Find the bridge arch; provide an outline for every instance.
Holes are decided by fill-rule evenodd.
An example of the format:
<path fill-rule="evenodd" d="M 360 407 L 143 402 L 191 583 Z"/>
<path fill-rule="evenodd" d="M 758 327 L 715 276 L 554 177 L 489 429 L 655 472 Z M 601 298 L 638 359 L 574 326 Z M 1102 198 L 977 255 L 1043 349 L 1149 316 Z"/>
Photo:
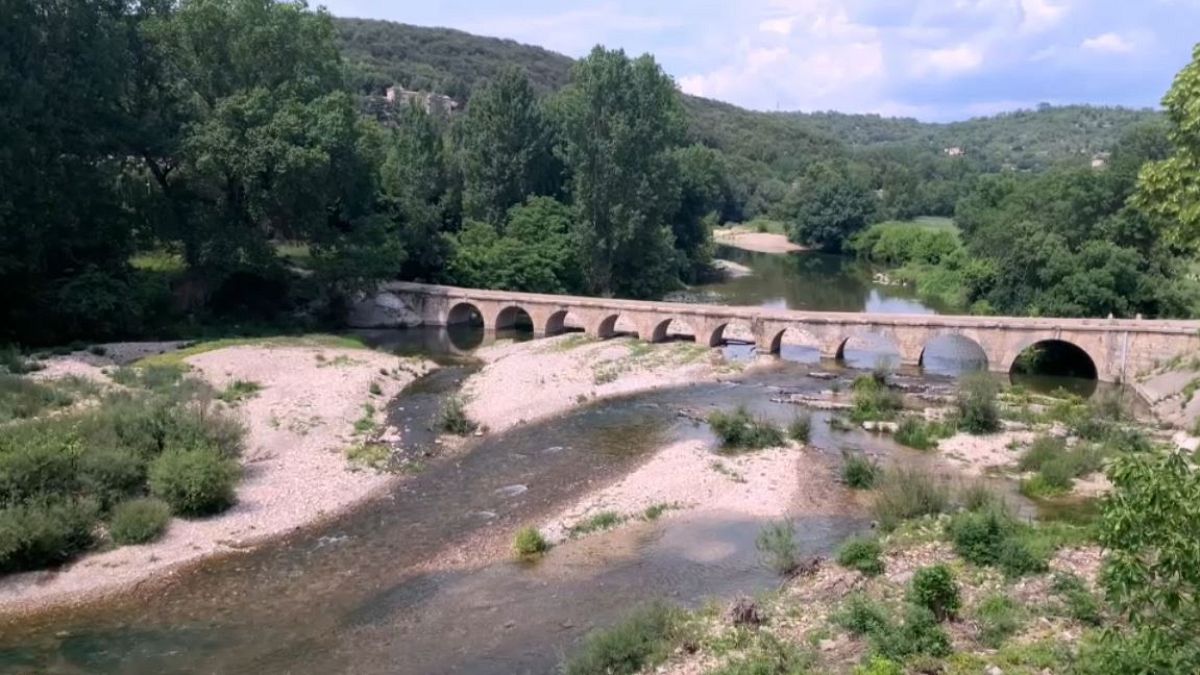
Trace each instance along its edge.
<path fill-rule="evenodd" d="M 776 331 L 767 344 L 770 353 L 776 355 L 785 360 L 806 363 L 819 363 L 823 353 L 820 338 L 809 330 L 795 326 L 787 326 L 782 329 Z"/>
<path fill-rule="evenodd" d="M 567 309 L 561 309 L 550 314 L 543 327 L 543 331 L 546 336 L 553 336 L 568 332 L 577 332 L 586 330 L 586 326 L 582 319 L 575 313 Z"/>
<path fill-rule="evenodd" d="M 837 360 L 855 368 L 869 369 L 882 365 L 892 368 L 900 365 L 902 360 L 901 346 L 894 336 L 879 331 L 867 330 L 842 335 L 837 338 L 836 348 L 832 352 Z"/>
<path fill-rule="evenodd" d="M 531 314 L 523 308 L 517 305 L 509 305 L 502 308 L 497 314 L 493 324 L 494 329 L 530 328 L 531 329 L 535 327 Z"/>
<path fill-rule="evenodd" d="M 466 301 L 460 301 L 450 307 L 445 318 L 444 324 L 448 326 L 457 325 L 467 325 L 486 326 L 486 319 L 483 313 L 478 306 L 473 303 Z"/>
<path fill-rule="evenodd" d="M 956 331 L 936 333 L 923 343 L 917 365 L 927 372 L 939 375 L 959 375 L 965 372 L 987 371 L 989 367 L 989 358 L 983 346 L 973 338 Z"/>
<path fill-rule="evenodd" d="M 1073 342 L 1058 338 L 1036 340 L 1028 340 L 1008 365 L 1007 371 L 1012 375 L 1043 375 L 1094 380 L 1099 379 L 1100 372 L 1097 359 L 1084 348 Z"/>
<path fill-rule="evenodd" d="M 636 323 L 630 318 L 618 313 L 612 313 L 605 316 L 597 323 L 597 327 L 595 333 L 597 337 L 604 339 L 610 338 L 622 335 L 627 335 L 635 337 L 641 337 Z"/>
<path fill-rule="evenodd" d="M 708 337 L 707 343 L 709 347 L 721 347 L 732 342 L 739 343 L 756 344 L 756 337 L 752 324 L 747 321 L 737 319 L 722 322 L 713 329 Z M 699 335 L 696 342 L 700 342 Z"/>
<path fill-rule="evenodd" d="M 692 323 L 677 317 L 671 317 L 657 322 L 650 331 L 650 335 L 642 338 L 654 343 L 674 339 L 689 340 L 699 342 L 699 336 Z"/>

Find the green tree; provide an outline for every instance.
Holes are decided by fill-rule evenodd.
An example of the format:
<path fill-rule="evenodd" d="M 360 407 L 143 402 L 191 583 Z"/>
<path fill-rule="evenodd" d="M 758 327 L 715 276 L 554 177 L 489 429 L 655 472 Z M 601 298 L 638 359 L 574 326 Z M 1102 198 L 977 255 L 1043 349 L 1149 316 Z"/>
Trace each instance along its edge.
<path fill-rule="evenodd" d="M 1177 452 L 1128 453 L 1116 459 L 1107 471 L 1115 491 L 1104 502 L 1100 530 L 1100 541 L 1108 553 L 1100 577 L 1108 599 L 1126 621 L 1128 627 L 1115 628 L 1106 635 L 1099 672 L 1129 673 L 1196 672 L 1200 665 L 1200 528 L 1200 475 L 1188 459 Z"/>
<path fill-rule="evenodd" d="M 490 224 L 482 221 L 469 221 L 454 238 L 454 254 L 450 262 L 450 274 L 455 283 L 466 286 L 544 293 L 582 293 L 583 284 L 575 245 L 571 235 L 573 214 L 571 208 L 549 197 L 536 197 L 510 210 L 502 232 Z"/>
<path fill-rule="evenodd" d="M 683 134 L 682 111 L 674 85 L 650 55 L 630 60 L 623 51 L 598 47 L 573 67 L 571 83 L 558 95 L 556 106 L 562 130 L 561 154 L 571 174 L 571 191 L 576 207 L 576 236 L 581 252 L 589 291 L 596 294 L 654 298 L 676 283 L 676 262 L 669 220 L 678 208 L 678 173 L 670 151 L 680 144 Z"/>
<path fill-rule="evenodd" d="M 528 78 L 518 70 L 506 68 L 496 80 L 490 83 L 472 97 L 463 125 L 464 212 L 466 217 L 484 221 L 499 227 L 510 209 L 532 195 L 554 195 L 557 191 L 561 168 L 553 154 L 551 130 Z"/>
<path fill-rule="evenodd" d="M 388 140 L 385 158 L 381 170 L 381 184 L 386 211 L 394 223 L 393 229 L 407 253 L 401 272 L 404 278 L 431 281 L 440 280 L 448 253 L 448 244 L 442 235 L 450 181 L 443 141 L 433 118 L 414 103 L 402 111 Z"/>
<path fill-rule="evenodd" d="M 1196 45 L 1191 62 L 1179 72 L 1162 102 L 1171 125 L 1169 136 L 1175 147 L 1174 153 L 1168 158 L 1148 164 L 1142 170 L 1134 204 L 1149 213 L 1164 218 L 1169 225 L 1168 232 L 1173 241 L 1194 249 L 1200 246 L 1200 45 Z"/>
<path fill-rule="evenodd" d="M 789 238 L 798 243 L 833 252 L 840 252 L 851 237 L 866 227 L 875 212 L 875 199 L 865 182 L 844 165 L 825 162 L 810 167 L 788 193 L 780 207 L 779 215 L 790 223 Z"/>
<path fill-rule="evenodd" d="M 730 190 L 724 158 L 720 152 L 697 144 L 675 150 L 674 156 L 679 169 L 680 183 L 680 198 L 678 211 L 672 222 L 675 248 L 680 252 L 681 277 L 690 284 L 698 281 L 710 270 L 713 250 L 712 229 L 718 222 L 727 200 Z"/>

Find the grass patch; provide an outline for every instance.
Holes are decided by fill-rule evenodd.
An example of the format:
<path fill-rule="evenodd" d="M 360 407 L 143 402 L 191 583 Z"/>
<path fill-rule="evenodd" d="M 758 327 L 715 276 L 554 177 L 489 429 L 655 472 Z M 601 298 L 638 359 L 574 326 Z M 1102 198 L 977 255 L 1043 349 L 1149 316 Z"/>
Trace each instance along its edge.
<path fill-rule="evenodd" d="M 550 544 L 540 532 L 535 528 L 531 526 L 520 529 L 515 535 L 513 548 L 518 557 L 526 559 L 534 558 L 543 554 L 550 549 Z"/>
<path fill-rule="evenodd" d="M 29 419 L 49 410 L 64 408 L 74 403 L 74 397 L 50 384 L 46 384 L 15 375 L 0 374 L 0 423 L 16 420 Z"/>
<path fill-rule="evenodd" d="M 678 504 L 670 503 L 657 503 L 646 508 L 641 515 L 641 518 L 646 521 L 654 521 L 658 519 L 669 510 L 673 510 L 679 508 Z"/>
<path fill-rule="evenodd" d="M 851 421 L 858 423 L 866 421 L 884 421 L 893 419 L 902 407 L 902 399 L 900 394 L 890 389 L 886 383 L 886 374 L 882 377 L 876 374 L 858 376 L 852 384 L 853 398 L 853 406 L 850 412 Z"/>
<path fill-rule="evenodd" d="M 998 383 L 986 373 L 973 373 L 964 376 L 960 382 L 955 401 L 959 427 L 968 433 L 977 435 L 993 433 L 1000 429 L 1000 412 L 997 398 L 1000 390 Z"/>
<path fill-rule="evenodd" d="M 759 631 L 750 636 L 750 644 L 741 650 L 741 654 L 731 659 L 725 664 L 710 672 L 710 675 L 752 675 L 775 674 L 798 674 L 811 672 L 817 661 L 816 657 L 811 653 L 786 640 L 777 637 L 766 631 Z"/>
<path fill-rule="evenodd" d="M 714 433 L 721 439 L 722 450 L 731 451 L 751 450 L 781 446 L 784 442 L 783 432 L 776 426 L 765 420 L 753 418 L 744 407 L 738 407 L 733 413 L 715 411 L 708 416 L 707 420 Z"/>
<path fill-rule="evenodd" d="M 982 600 L 972 613 L 979 628 L 979 642 L 992 649 L 998 648 L 1021 628 L 1026 618 L 1026 613 L 1017 603 L 1007 596 L 997 593 L 988 596 Z"/>
<path fill-rule="evenodd" d="M 459 397 L 453 396 L 446 399 L 439 416 L 438 427 L 443 432 L 455 435 L 464 436 L 471 434 L 478 428 L 478 424 L 469 418 L 465 409 L 465 402 Z"/>
<path fill-rule="evenodd" d="M 795 416 L 788 426 L 787 431 L 788 437 L 793 440 L 806 445 L 810 441 L 812 426 L 812 418 L 810 414 L 804 413 Z"/>
<path fill-rule="evenodd" d="M 763 527 L 756 539 L 756 547 L 762 557 L 764 564 L 780 575 L 787 575 L 796 569 L 799 563 L 798 554 L 798 544 L 795 537 L 794 523 L 789 518 L 781 521 L 769 523 Z"/>
<path fill-rule="evenodd" d="M 364 443 L 351 446 L 345 450 L 345 456 L 352 465 L 379 471 L 385 471 L 389 466 L 392 453 L 391 448 L 385 444 L 379 443 Z"/>
<path fill-rule="evenodd" d="M 713 461 L 710 465 L 711 469 L 737 483 L 745 483 L 746 481 L 743 475 L 735 470 L 730 468 L 720 461 Z"/>
<path fill-rule="evenodd" d="M 680 610 L 661 603 L 656 603 L 637 610 L 622 622 L 609 628 L 595 631 L 586 638 L 581 648 L 565 665 L 563 672 L 567 675 L 631 675 L 654 667 L 664 662 L 684 636 L 685 614 Z"/>
<path fill-rule="evenodd" d="M 905 520 L 948 512 L 952 508 L 951 490 L 945 483 L 925 472 L 913 469 L 899 468 L 888 471 L 884 474 L 872 505 L 872 514 L 882 530 L 889 533 Z"/>
<path fill-rule="evenodd" d="M 294 336 L 251 337 L 227 338 L 199 342 L 175 351 L 147 357 L 138 361 L 136 365 L 143 366 L 186 366 L 185 359 L 197 355 L 226 348 L 243 346 L 278 347 L 318 347 L 344 349 L 369 349 L 360 339 L 352 336 L 340 336 L 325 334 L 307 334 Z"/>
<path fill-rule="evenodd" d="M 893 438 L 900 444 L 915 449 L 925 451 L 936 448 L 939 441 L 952 435 L 954 430 L 951 426 L 935 423 L 930 423 L 915 417 L 909 416 L 901 420 Z"/>
<path fill-rule="evenodd" d="M 876 538 L 852 538 L 843 543 L 837 554 L 837 562 L 844 567 L 856 570 L 867 576 L 877 576 L 885 571 L 885 567 L 882 557 L 882 547 Z"/>
<path fill-rule="evenodd" d="M 607 530 L 617 526 L 624 522 L 626 518 L 614 511 L 603 511 L 592 516 L 572 526 L 568 529 L 568 536 L 573 537 L 581 536 L 595 532 Z"/>
<path fill-rule="evenodd" d="M 869 489 L 873 487 L 881 474 L 881 470 L 876 462 L 862 453 L 843 450 L 843 461 L 841 472 L 842 481 L 849 487 L 853 489 Z"/>
<path fill-rule="evenodd" d="M 218 399 L 230 405 L 235 405 L 245 400 L 252 398 L 258 394 L 262 387 L 258 382 L 237 379 L 232 382 L 218 395 Z"/>
<path fill-rule="evenodd" d="M 1061 614 L 1071 619 L 1090 626 L 1099 626 L 1102 622 L 1103 617 L 1100 603 L 1078 576 L 1070 573 L 1056 573 L 1053 579 L 1052 590 L 1061 602 Z"/>

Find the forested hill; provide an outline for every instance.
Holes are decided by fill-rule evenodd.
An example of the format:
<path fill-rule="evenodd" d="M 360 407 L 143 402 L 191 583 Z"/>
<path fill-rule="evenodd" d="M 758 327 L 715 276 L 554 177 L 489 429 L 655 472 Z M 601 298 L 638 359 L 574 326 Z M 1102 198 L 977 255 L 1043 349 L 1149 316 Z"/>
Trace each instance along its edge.
<path fill-rule="evenodd" d="M 889 118 L 876 115 L 836 113 L 755 112 L 703 98 L 685 97 L 692 137 L 698 141 L 787 172 L 812 159 L 836 152 L 839 145 L 850 150 L 868 151 L 882 147 L 937 153 L 957 146 L 989 169 L 1039 170 L 1058 163 L 1088 163 L 1096 153 L 1111 151 L 1123 133 L 1134 125 L 1159 118 L 1156 111 L 1081 105 L 1047 106 L 945 124 L 927 123 L 909 118 Z M 351 65 L 360 92 L 380 91 L 396 82 L 412 89 L 436 91 L 460 99 L 510 65 L 524 70 L 538 91 L 556 91 L 568 82 L 572 58 L 538 47 L 441 28 L 430 28 L 376 20 L 341 18 L 336 19 L 342 53 Z"/>

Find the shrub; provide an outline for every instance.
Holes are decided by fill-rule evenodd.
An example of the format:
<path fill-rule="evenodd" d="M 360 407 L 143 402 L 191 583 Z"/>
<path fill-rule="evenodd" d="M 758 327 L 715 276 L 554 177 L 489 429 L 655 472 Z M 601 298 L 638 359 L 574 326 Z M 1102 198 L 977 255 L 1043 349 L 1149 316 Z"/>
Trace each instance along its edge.
<path fill-rule="evenodd" d="M 173 449 L 165 452 L 153 461 L 149 468 L 149 486 L 152 494 L 168 503 L 175 513 L 185 516 L 204 516 L 221 512 L 235 503 L 235 485 L 239 475 L 239 468 L 236 462 L 222 455 L 218 450 L 207 446 L 193 449 Z"/>
<path fill-rule="evenodd" d="M 65 407 L 73 403 L 73 398 L 68 394 L 48 385 L 14 375 L 0 374 L 0 423 L 15 420 L 32 418 L 48 409 Z"/>
<path fill-rule="evenodd" d="M 788 428 L 788 435 L 791 439 L 801 443 L 809 443 L 811 435 L 812 419 L 810 414 L 802 414 L 794 417 Z"/>
<path fill-rule="evenodd" d="M 1022 454 L 1018 461 L 1018 468 L 1023 471 L 1038 471 L 1048 462 L 1067 453 L 1065 440 L 1058 437 L 1040 434 Z"/>
<path fill-rule="evenodd" d="M 765 564 L 780 575 L 787 575 L 798 567 L 798 545 L 795 539 L 794 524 L 791 519 L 781 521 L 769 523 L 762 528 L 756 539 L 756 548 L 762 554 Z"/>
<path fill-rule="evenodd" d="M 941 621 L 955 616 L 961 604 L 959 588 L 952 572 L 947 566 L 939 564 L 918 569 L 911 581 L 907 596 L 909 602 L 928 608 Z"/>
<path fill-rule="evenodd" d="M 228 404 L 232 405 L 253 397 L 262 389 L 260 383 L 238 379 L 230 383 L 218 396 L 218 398 Z"/>
<path fill-rule="evenodd" d="M 1087 588 L 1079 577 L 1070 573 L 1059 573 L 1054 576 L 1052 584 L 1052 590 L 1059 595 L 1063 603 L 1063 609 L 1066 616 L 1082 623 L 1094 626 L 1100 626 L 1102 619 L 1100 604 L 1095 597 Z"/>
<path fill-rule="evenodd" d="M 939 624 L 933 612 L 921 605 L 907 604 L 902 623 L 897 626 L 890 626 L 883 630 L 876 630 L 870 634 L 871 646 L 876 655 L 896 661 L 903 661 L 913 656 L 921 655 L 935 657 L 943 657 L 952 653 L 949 637 Z"/>
<path fill-rule="evenodd" d="M 976 512 L 994 508 L 1003 510 L 1008 508 L 1004 498 L 985 483 L 981 481 L 974 481 L 959 491 L 959 500 L 963 508 L 972 512 Z"/>
<path fill-rule="evenodd" d="M 1046 560 L 1034 552 L 1020 536 L 1014 536 L 1004 541 L 1000 551 L 998 566 L 1007 577 L 1013 578 L 1045 572 L 1048 568 Z"/>
<path fill-rule="evenodd" d="M 588 636 L 577 654 L 569 660 L 564 669 L 565 675 L 630 675 L 652 668 L 666 660 L 680 633 L 683 615 L 680 611 L 661 603 L 656 603 L 636 611 L 629 618 L 610 628 L 596 631 Z"/>
<path fill-rule="evenodd" d="M 877 656 L 872 656 L 866 665 L 859 666 L 854 670 L 854 675 L 904 675 L 904 670 L 903 666 L 896 662 Z"/>
<path fill-rule="evenodd" d="M 549 550 L 549 544 L 542 534 L 535 528 L 530 526 L 521 529 L 516 534 L 514 540 L 514 551 L 519 557 L 528 558 L 539 556 Z"/>
<path fill-rule="evenodd" d="M 49 422 L 35 421 L 7 427 L 0 431 L 0 504 L 12 504 L 45 496 L 68 495 L 79 491 L 75 467 L 79 451 L 77 441 L 68 431 Z"/>
<path fill-rule="evenodd" d="M 0 374 L 20 375 L 37 370 L 39 366 L 34 362 L 27 360 L 18 348 L 12 345 L 0 345 Z"/>
<path fill-rule="evenodd" d="M 840 548 L 837 555 L 837 560 L 839 564 L 850 569 L 856 570 L 868 576 L 876 576 L 882 573 L 885 569 L 882 557 L 882 548 L 877 540 L 868 538 L 853 538 L 844 543 Z"/>
<path fill-rule="evenodd" d="M 842 607 L 834 616 L 835 623 L 855 635 L 870 635 L 878 631 L 886 629 L 890 624 L 887 610 L 879 603 L 872 600 L 859 591 L 848 596 Z"/>
<path fill-rule="evenodd" d="M 743 650 L 743 654 L 716 670 L 710 671 L 710 675 L 764 675 L 809 673 L 816 659 L 812 654 L 801 649 L 791 642 L 783 640 L 763 630 L 753 635 L 751 644 Z"/>
<path fill-rule="evenodd" d="M 1000 428 L 1000 419 L 997 398 L 999 388 L 995 380 L 985 373 L 975 373 L 964 376 L 961 380 L 956 398 L 956 404 L 960 427 L 972 434 L 983 434 L 995 432 Z"/>
<path fill-rule="evenodd" d="M 84 452 L 78 461 L 77 467 L 79 482 L 83 490 L 98 500 L 101 509 L 108 509 L 128 496 L 143 491 L 147 476 L 147 461 L 135 452 L 126 448 L 114 447 L 101 447 Z"/>
<path fill-rule="evenodd" d="M 855 379 L 852 385 L 853 395 L 853 406 L 850 416 L 852 421 L 859 422 L 871 420 L 891 420 L 902 406 L 902 400 L 899 394 L 889 388 L 885 382 L 871 375 L 861 375 Z"/>
<path fill-rule="evenodd" d="M 478 425 L 466 415 L 464 400 L 458 397 L 450 397 L 446 401 L 442 409 L 439 421 L 439 427 L 443 432 L 461 436 L 465 436 L 475 431 Z"/>
<path fill-rule="evenodd" d="M 996 594 L 983 599 L 975 611 L 975 617 L 980 629 L 980 642 L 986 646 L 994 649 L 1000 647 L 1003 642 L 1020 628 L 1023 620 L 1023 613 L 1018 605 L 1007 596 Z"/>
<path fill-rule="evenodd" d="M 905 417 L 899 424 L 894 436 L 895 440 L 902 445 L 919 450 L 930 450 L 937 446 L 939 435 L 932 426 L 914 417 Z"/>
<path fill-rule="evenodd" d="M 1045 561 L 1031 550 L 1021 536 L 1029 527 L 1016 522 L 1008 512 L 1001 508 L 990 508 L 979 511 L 959 514 L 950 523 L 949 533 L 957 553 L 965 559 L 977 565 L 998 567 L 1010 578 L 1043 571 L 1046 567 Z"/>
<path fill-rule="evenodd" d="M 109 531 L 113 541 L 119 544 L 142 544 L 156 540 L 165 532 L 171 518 L 171 510 L 168 504 L 158 499 L 150 498 L 140 498 L 120 503 L 113 509 L 109 525 Z"/>
<path fill-rule="evenodd" d="M 89 547 L 94 539 L 92 533 L 99 509 L 93 501 L 85 500 L 40 500 L 12 506 L 0 510 L 0 572 L 13 572 L 31 570 L 63 563 Z"/>
<path fill-rule="evenodd" d="M 714 433 L 720 438 L 724 448 L 733 450 L 758 449 L 782 445 L 784 440 L 783 434 L 779 428 L 764 420 L 754 419 L 744 407 L 739 407 L 732 413 L 716 411 L 710 414 L 707 420 Z"/>
<path fill-rule="evenodd" d="M 844 483 L 852 489 L 868 489 L 873 487 L 880 473 L 878 464 L 861 453 L 853 453 L 843 450 L 843 465 L 841 471 L 841 476 Z"/>
<path fill-rule="evenodd" d="M 944 483 L 929 474 L 919 470 L 901 468 L 889 471 L 884 477 L 872 505 L 872 512 L 881 529 L 891 531 L 905 520 L 947 512 L 951 505 L 950 491 Z"/>

